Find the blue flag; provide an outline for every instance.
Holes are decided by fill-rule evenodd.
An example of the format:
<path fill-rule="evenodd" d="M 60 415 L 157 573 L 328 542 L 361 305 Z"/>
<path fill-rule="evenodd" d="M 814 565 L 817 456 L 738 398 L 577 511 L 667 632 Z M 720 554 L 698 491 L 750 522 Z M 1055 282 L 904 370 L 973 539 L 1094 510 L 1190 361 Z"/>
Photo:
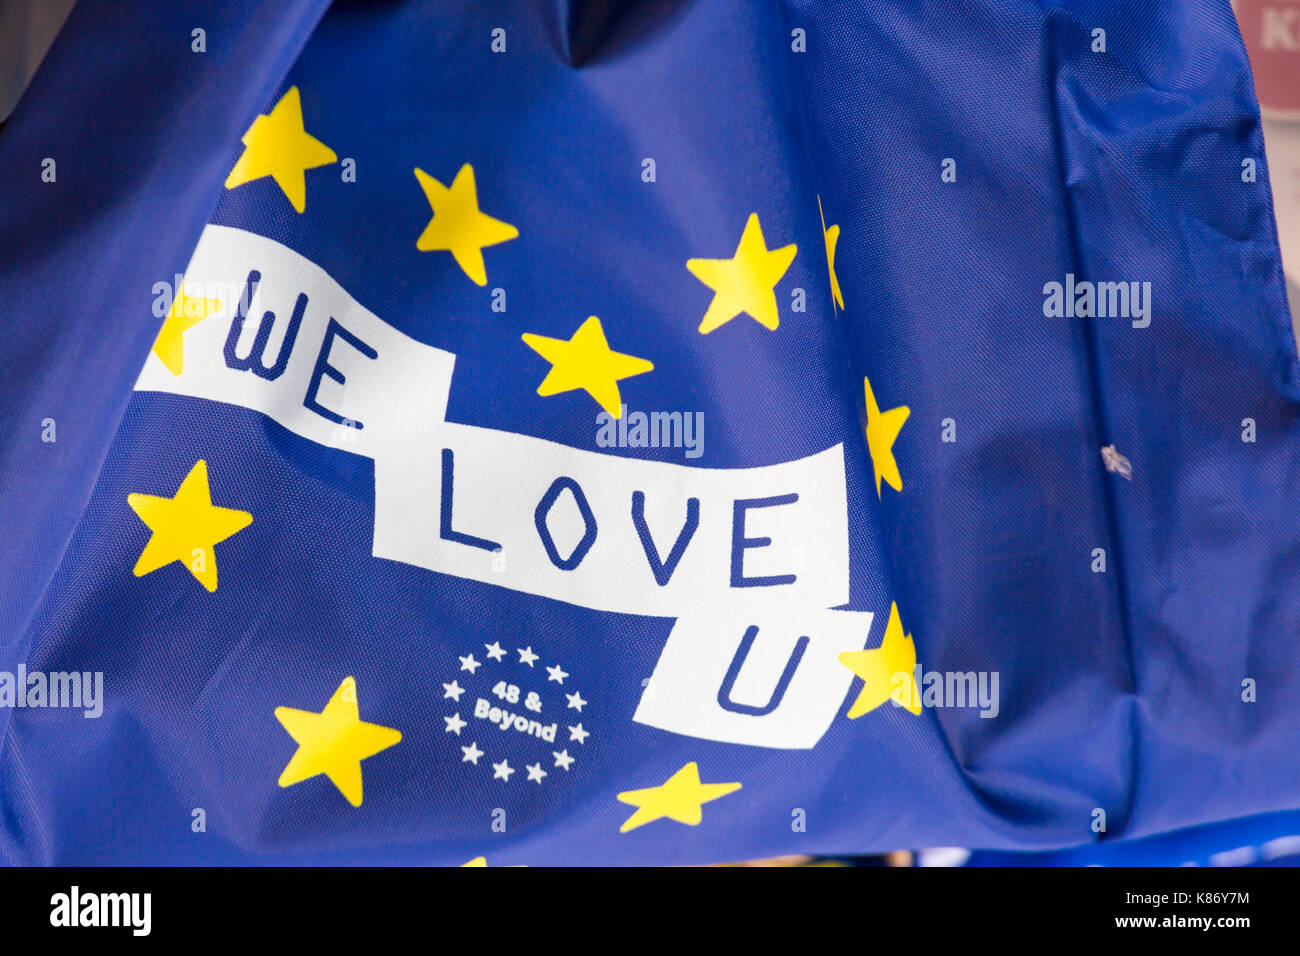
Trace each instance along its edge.
<path fill-rule="evenodd" d="M 0 857 L 14 863 L 689 863 L 942 845 L 1018 851 L 1078 847 L 1300 806 L 1297 366 L 1249 66 L 1227 1 L 875 4 L 836 0 L 543 0 L 359 3 L 289 0 L 121 5 L 81 0 L 0 137 L 0 420 Z"/>

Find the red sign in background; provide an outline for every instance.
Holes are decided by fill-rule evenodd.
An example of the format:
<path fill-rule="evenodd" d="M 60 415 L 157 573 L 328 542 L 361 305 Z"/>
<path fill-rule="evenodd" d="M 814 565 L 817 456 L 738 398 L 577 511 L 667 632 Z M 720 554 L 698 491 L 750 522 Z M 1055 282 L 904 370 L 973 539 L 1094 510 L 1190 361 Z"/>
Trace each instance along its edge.
<path fill-rule="evenodd" d="M 1250 58 L 1257 96 L 1263 113 L 1300 119 L 1300 0 L 1234 0 L 1233 4 Z"/>

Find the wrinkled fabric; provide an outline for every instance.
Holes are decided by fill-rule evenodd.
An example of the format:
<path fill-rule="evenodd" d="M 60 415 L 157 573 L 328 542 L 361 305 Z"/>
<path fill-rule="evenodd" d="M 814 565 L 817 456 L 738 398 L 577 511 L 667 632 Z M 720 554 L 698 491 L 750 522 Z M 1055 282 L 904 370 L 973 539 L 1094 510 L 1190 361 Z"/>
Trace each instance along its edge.
<path fill-rule="evenodd" d="M 1300 806 L 1297 463 L 1299 382 L 1250 71 L 1228 3 L 724 0 L 198 4 L 153 4 L 124 32 L 116 4 L 81 0 L 0 138 L 0 319 L 5 331 L 0 450 L 0 670 L 103 672 L 103 716 L 58 709 L 0 709 L 0 856 L 12 863 L 672 863 L 950 845 L 1004 850 L 1068 848 Z M 375 557 L 376 472 L 367 458 L 315 443 L 248 407 L 133 387 L 160 327 L 152 287 L 184 271 L 206 223 L 271 238 L 322 269 L 356 301 L 408 338 L 456 354 L 446 420 L 612 455 L 721 470 L 775 465 L 843 447 L 849 610 L 875 615 L 860 647 L 880 647 L 894 604 L 925 671 L 998 674 L 998 715 L 967 707 L 882 707 L 850 720 L 858 679 L 814 747 L 781 750 L 674 733 L 633 719 L 675 621 L 605 610 Z M 654 360 L 654 371 L 619 382 L 629 408 L 702 411 L 707 439 L 698 462 L 674 448 L 597 448 L 594 402 L 581 393 L 538 396 L 545 365 L 521 335 L 567 339 L 589 315 L 600 316 L 613 350 Z M 208 593 L 181 564 L 134 576 L 149 534 L 127 496 L 173 494 L 198 460 L 207 461 L 213 503 L 250 512 L 250 526 L 215 547 L 220 586 Z M 401 742 L 361 762 L 365 800 L 353 807 L 325 776 L 278 786 L 295 749 L 276 708 L 318 711 L 353 676 L 361 719 L 401 731 Z M 684 263 L 731 255 L 752 212 L 769 246 L 799 249 L 775 291 L 781 324 L 773 331 L 742 315 L 704 336 L 697 329 L 713 294 Z M 304 213 L 268 178 L 226 189 L 246 129 L 296 87 L 307 131 L 356 167 L 307 169 Z M 471 162 L 482 210 L 518 228 L 519 238 L 486 249 L 487 286 L 470 281 L 447 253 L 416 249 L 431 212 L 413 168 L 447 182 Z M 444 720 L 491 696 L 490 669 L 544 696 L 573 769 L 489 726 L 449 733 Z M 1151 282 L 1151 321 L 1044 315 L 1044 286 L 1064 279 Z M 659 786 L 691 762 L 704 782 L 742 785 L 703 804 L 699 823 L 663 818 L 621 833 L 635 808 L 618 795 Z M 867 440 L 864 378 L 882 409 L 910 409 L 893 447 L 903 487 L 880 486 Z M 461 757 L 472 736 L 516 766 L 509 780 Z M 562 688 L 514 657 L 525 646 L 571 674 Z M 839 226 L 834 265 L 845 308 L 833 302 L 822 223 Z M 1128 478 L 1106 467 L 1107 446 L 1128 460 Z M 569 719 L 585 723 L 590 740 L 564 742 Z M 573 687 L 591 704 L 576 713 L 558 694 Z M 523 767 L 540 753 L 548 776 L 531 782 Z M 57 158 L 57 182 L 40 181 L 43 157 Z M 444 696 L 451 680 L 474 685 L 463 700 Z M 206 29 L 207 53 L 190 51 L 192 28 Z M 626 575 L 646 575 L 644 555 L 629 554 Z M 510 650 L 505 662 L 483 660 L 494 641 Z"/>

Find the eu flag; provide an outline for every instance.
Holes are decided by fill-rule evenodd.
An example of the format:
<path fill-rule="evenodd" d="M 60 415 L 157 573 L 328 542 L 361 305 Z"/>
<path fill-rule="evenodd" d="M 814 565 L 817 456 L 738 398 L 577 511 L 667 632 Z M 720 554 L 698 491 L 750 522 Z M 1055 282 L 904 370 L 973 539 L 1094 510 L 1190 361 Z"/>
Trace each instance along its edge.
<path fill-rule="evenodd" d="M 851 0 L 337 0 L 116 3 L 80 0 L 0 138 L 0 858 L 13 863 L 689 863 L 949 845 L 1001 851 L 1077 848 L 1300 806 L 1300 484 L 1299 380 L 1250 69 L 1228 0 L 949 0 L 916 4 Z"/>

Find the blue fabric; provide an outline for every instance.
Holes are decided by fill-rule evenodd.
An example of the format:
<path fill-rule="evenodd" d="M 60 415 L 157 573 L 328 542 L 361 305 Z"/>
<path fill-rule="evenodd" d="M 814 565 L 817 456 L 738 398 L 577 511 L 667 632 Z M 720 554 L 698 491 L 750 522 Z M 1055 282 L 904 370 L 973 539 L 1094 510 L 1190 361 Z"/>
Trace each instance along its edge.
<path fill-rule="evenodd" d="M 693 863 L 798 853 L 847 854 L 947 845 L 1012 850 L 1075 847 L 1300 806 L 1298 407 L 1300 388 L 1249 66 L 1227 1 L 861 3 L 848 0 L 512 0 L 324 4 L 323 0 L 140 4 L 126 26 L 119 4 L 81 0 L 0 139 L 0 322 L 6 342 L 0 410 L 0 670 L 103 672 L 104 710 L 0 708 L 0 858 L 19 863 L 467 862 L 542 864 Z M 612 612 L 374 557 L 376 484 L 371 460 L 311 441 L 251 408 L 133 387 L 159 329 L 152 287 L 181 273 L 208 222 L 269 238 L 321 268 L 357 302 L 411 339 L 456 354 L 446 420 L 617 456 L 723 470 L 774 465 L 844 447 L 850 610 L 875 614 L 865 647 L 880 646 L 894 604 L 926 670 L 999 674 L 998 716 L 970 707 L 880 708 L 850 720 L 858 679 L 814 747 L 786 750 L 684 735 L 632 720 L 674 620 Z M 702 411 L 708 439 L 699 462 L 672 448 L 599 448 L 587 395 L 538 396 L 546 365 L 520 335 L 568 339 L 589 314 L 601 317 L 613 350 L 654 360 L 654 371 L 619 383 L 629 407 Z M 253 524 L 216 546 L 221 583 L 209 594 L 181 564 L 133 576 L 149 536 L 128 495 L 173 495 L 199 459 L 207 462 L 213 503 L 250 512 Z M 296 749 L 276 708 L 318 712 L 351 675 L 362 720 L 401 730 L 401 742 L 361 762 L 365 801 L 353 807 L 326 777 L 276 785 Z M 571 773 L 547 762 L 544 782 L 524 779 L 538 742 L 490 728 L 447 733 L 446 681 L 476 682 L 458 712 L 491 695 L 491 668 L 558 711 L 589 730 Z M 756 211 L 769 248 L 799 248 L 775 291 L 781 322 L 774 332 L 742 315 L 707 336 L 697 330 L 713 293 L 684 267 L 688 258 L 727 258 Z M 306 131 L 356 166 L 306 170 L 307 209 L 300 215 L 270 177 L 225 189 L 245 132 L 292 88 L 299 89 Z M 486 249 L 488 286 L 472 283 L 447 254 L 415 248 L 431 213 L 412 168 L 447 183 L 472 162 L 482 210 L 519 228 L 519 238 Z M 1044 315 L 1044 285 L 1066 279 L 1151 282 L 1151 321 Z M 617 795 L 657 786 L 694 761 L 704 782 L 743 785 L 704 804 L 698 826 L 663 818 L 620 833 L 635 808 Z M 893 445 L 903 488 L 880 487 L 865 432 L 864 378 L 882 409 L 911 409 Z M 460 756 L 471 735 L 501 749 L 517 772 L 505 782 Z M 834 265 L 846 307 L 832 301 L 818 202 L 839 235 Z M 591 706 L 575 714 L 540 668 L 556 663 Z M 1128 479 L 1104 466 L 1106 445 L 1132 463 Z M 57 159 L 57 182 L 41 182 L 42 158 Z M 473 652 L 486 670 L 462 673 L 458 659 Z M 207 53 L 191 52 L 193 28 L 206 29 Z M 483 661 L 494 640 L 510 651 L 503 662 Z M 508 311 L 492 311 L 493 288 L 507 289 Z M 1258 162 L 1258 182 L 1242 182 L 1244 158 Z M 535 669 L 515 657 L 526 646 L 543 657 Z"/>
<path fill-rule="evenodd" d="M 1103 842 L 1073 849 L 1053 852 L 1023 853 L 980 851 L 972 854 L 964 865 L 975 866 L 1250 866 L 1264 867 L 1300 865 L 1300 813 L 1283 812 L 1238 820 L 1130 841 Z"/>

